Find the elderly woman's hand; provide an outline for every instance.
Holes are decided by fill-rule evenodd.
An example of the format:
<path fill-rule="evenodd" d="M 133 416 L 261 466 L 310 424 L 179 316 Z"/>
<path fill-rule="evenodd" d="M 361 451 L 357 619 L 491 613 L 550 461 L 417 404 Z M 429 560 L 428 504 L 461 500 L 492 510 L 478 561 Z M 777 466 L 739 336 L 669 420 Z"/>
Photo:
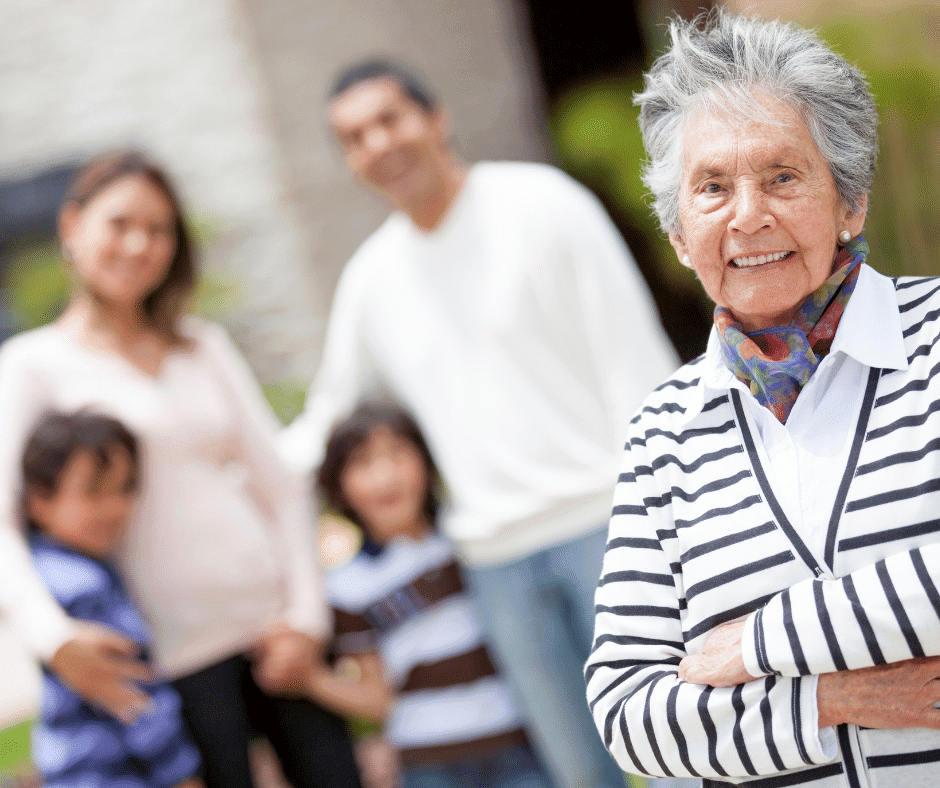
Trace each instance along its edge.
<path fill-rule="evenodd" d="M 820 728 L 845 723 L 851 723 L 870 728 L 889 729 L 915 727 L 940 729 L 940 709 L 933 708 L 935 703 L 940 703 L 940 656 L 861 669 L 822 674 L 818 678 L 817 695 Z M 679 678 L 694 684 L 729 687 L 755 679 L 745 670 L 741 654 L 741 634 L 745 625 L 743 620 L 719 627 L 708 638 L 702 653 L 684 658 L 679 666 Z"/>
<path fill-rule="evenodd" d="M 717 687 L 729 687 L 748 682 L 755 678 L 746 671 L 741 651 L 741 636 L 744 626 L 744 619 L 721 626 L 710 634 L 701 653 L 687 656 L 680 662 L 678 676 L 689 683 Z"/>
<path fill-rule="evenodd" d="M 940 729 L 940 711 L 933 706 L 940 701 L 940 657 L 931 657 L 861 669 L 819 675 L 817 694 L 820 728 L 843 723 L 852 723 L 869 728 L 890 729 L 917 727 Z"/>

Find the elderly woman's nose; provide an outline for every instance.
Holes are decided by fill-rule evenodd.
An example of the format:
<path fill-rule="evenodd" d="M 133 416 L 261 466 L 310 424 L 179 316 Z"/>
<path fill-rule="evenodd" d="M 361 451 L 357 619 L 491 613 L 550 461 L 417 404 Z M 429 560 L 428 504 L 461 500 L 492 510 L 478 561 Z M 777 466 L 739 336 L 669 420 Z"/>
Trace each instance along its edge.
<path fill-rule="evenodd" d="M 773 225 L 774 218 L 768 207 L 767 195 L 759 188 L 746 186 L 738 189 L 733 202 L 733 212 L 730 224 L 731 229 L 750 234 Z"/>

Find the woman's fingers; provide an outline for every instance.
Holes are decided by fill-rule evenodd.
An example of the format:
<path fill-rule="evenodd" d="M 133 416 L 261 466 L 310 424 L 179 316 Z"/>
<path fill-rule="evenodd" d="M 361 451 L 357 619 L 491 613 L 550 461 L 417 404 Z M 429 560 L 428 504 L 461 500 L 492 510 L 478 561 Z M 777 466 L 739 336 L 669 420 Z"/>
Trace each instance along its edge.
<path fill-rule="evenodd" d="M 300 632 L 284 625 L 275 625 L 259 641 L 256 651 L 255 676 L 258 683 L 265 691 L 273 693 L 285 693 L 294 692 L 306 686 L 309 674 L 315 663 L 319 660 L 323 650 L 323 644 L 305 633 Z"/>
<path fill-rule="evenodd" d="M 741 636 L 745 622 L 741 620 L 720 626 L 710 634 L 700 654 L 687 656 L 680 663 L 678 677 L 690 683 L 718 687 L 730 687 L 755 679 L 745 669 L 741 649 Z"/>
<path fill-rule="evenodd" d="M 108 628 L 87 622 L 80 622 L 77 635 L 60 647 L 48 664 L 49 669 L 86 700 L 102 708 L 114 716 L 128 723 L 133 722 L 151 707 L 151 698 L 136 683 L 152 680 L 152 673 L 147 665 L 135 657 L 139 654 L 139 645 Z"/>

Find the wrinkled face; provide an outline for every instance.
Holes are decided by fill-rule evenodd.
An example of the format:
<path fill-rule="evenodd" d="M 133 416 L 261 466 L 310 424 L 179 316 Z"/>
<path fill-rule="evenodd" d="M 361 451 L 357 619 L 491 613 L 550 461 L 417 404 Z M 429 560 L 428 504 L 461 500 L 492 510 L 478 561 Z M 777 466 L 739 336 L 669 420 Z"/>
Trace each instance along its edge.
<path fill-rule="evenodd" d="M 404 209 L 436 191 L 444 177 L 446 165 L 446 126 L 441 111 L 428 111 L 407 96 L 395 79 L 377 78 L 358 83 L 332 100 L 328 112 L 329 121 L 338 141 L 348 168 L 361 182 L 370 187 L 395 206 Z"/>
<path fill-rule="evenodd" d="M 60 226 L 60 233 L 82 287 L 105 302 L 120 307 L 138 305 L 165 280 L 176 251 L 175 213 L 167 196 L 144 176 L 129 175 L 116 180 L 104 188 L 82 207 L 68 206 L 63 210 Z"/>
<path fill-rule="evenodd" d="M 861 232 L 866 212 L 853 215 L 841 205 L 828 165 L 816 147 L 801 116 L 796 111 L 768 97 L 759 98 L 775 122 L 739 121 L 721 114 L 709 115 L 701 112 L 691 117 L 684 134 L 684 166 L 680 198 L 681 234 L 670 233 L 670 240 L 680 260 L 686 255 L 708 294 L 716 304 L 727 307 L 748 331 L 788 323 L 805 298 L 824 283 L 832 271 L 839 233 L 847 229 L 853 237 Z"/>
<path fill-rule="evenodd" d="M 115 447 L 110 454 L 110 461 L 106 468 L 100 468 L 89 451 L 79 451 L 69 460 L 60 477 L 58 487 L 50 496 L 35 490 L 28 491 L 28 504 L 31 516 L 38 524 L 42 532 L 88 555 L 104 558 L 109 556 L 123 533 L 130 516 L 135 499 L 134 471 L 130 455 L 121 447 Z"/>
<path fill-rule="evenodd" d="M 397 535 L 420 537 L 428 527 L 423 510 L 429 482 L 425 461 L 419 449 L 412 442 L 383 426 L 378 426 L 371 431 L 367 439 L 353 451 L 340 476 L 341 491 L 348 505 L 358 516 L 376 542 L 384 543 Z"/>

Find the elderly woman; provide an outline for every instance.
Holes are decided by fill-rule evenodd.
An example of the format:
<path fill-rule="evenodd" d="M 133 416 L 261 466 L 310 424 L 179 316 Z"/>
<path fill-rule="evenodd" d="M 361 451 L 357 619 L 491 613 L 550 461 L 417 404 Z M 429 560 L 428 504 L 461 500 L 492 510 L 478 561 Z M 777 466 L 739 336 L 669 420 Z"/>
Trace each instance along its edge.
<path fill-rule="evenodd" d="M 863 77 L 815 36 L 794 26 L 718 12 L 703 25 L 673 22 L 671 50 L 655 63 L 637 100 L 649 164 L 645 175 L 661 223 L 682 263 L 694 270 L 717 307 L 707 351 L 652 393 L 631 426 L 596 603 L 596 641 L 586 669 L 589 703 L 605 744 L 624 770 L 652 775 L 703 775 L 706 784 L 752 778 L 756 785 L 940 785 L 940 724 L 939 660 L 922 658 L 940 652 L 940 547 L 932 545 L 940 528 L 940 347 L 940 281 L 929 279 L 887 279 L 865 264 L 869 249 L 862 232 L 876 153 L 876 110 Z M 699 653 L 717 626 L 747 618 L 709 642 L 706 657 L 686 658 L 683 675 L 726 687 L 692 685 L 677 674 L 682 657 Z"/>

